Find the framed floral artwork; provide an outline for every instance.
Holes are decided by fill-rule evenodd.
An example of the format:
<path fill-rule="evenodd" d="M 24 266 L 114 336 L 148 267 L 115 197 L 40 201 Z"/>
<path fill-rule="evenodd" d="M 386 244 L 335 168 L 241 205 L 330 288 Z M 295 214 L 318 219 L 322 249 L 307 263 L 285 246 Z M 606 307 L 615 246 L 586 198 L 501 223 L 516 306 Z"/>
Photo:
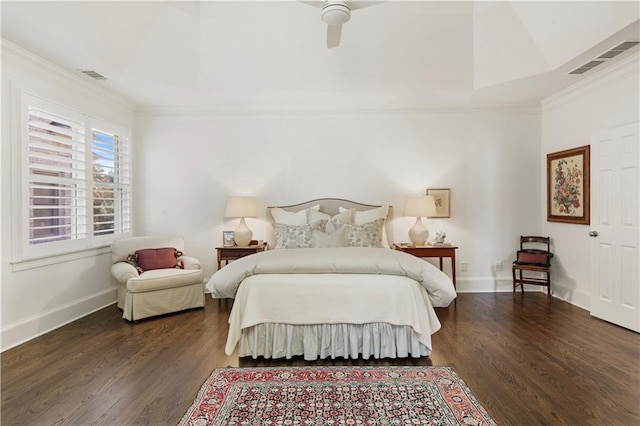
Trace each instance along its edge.
<path fill-rule="evenodd" d="M 450 205 L 450 189 L 427 189 L 426 195 L 430 195 L 434 197 L 435 204 L 436 208 L 436 216 L 429 216 L 429 218 L 450 218 L 451 214 Z"/>
<path fill-rule="evenodd" d="M 547 221 L 590 225 L 590 145 L 580 147 L 554 153 L 547 154 Z"/>

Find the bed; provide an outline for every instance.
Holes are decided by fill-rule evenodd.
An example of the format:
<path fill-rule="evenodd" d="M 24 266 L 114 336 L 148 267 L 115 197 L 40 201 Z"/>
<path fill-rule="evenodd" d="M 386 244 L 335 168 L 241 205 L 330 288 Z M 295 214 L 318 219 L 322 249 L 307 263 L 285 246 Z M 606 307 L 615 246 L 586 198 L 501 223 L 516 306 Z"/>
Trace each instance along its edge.
<path fill-rule="evenodd" d="M 306 361 L 329 358 L 417 358 L 431 355 L 431 335 L 441 328 L 434 307 L 447 307 L 456 296 L 452 280 L 429 262 L 390 248 L 393 237 L 391 219 L 393 215 L 391 207 L 368 205 L 340 199 L 320 199 L 294 205 L 268 208 L 267 216 L 271 219 L 268 241 L 270 250 L 237 259 L 215 273 L 205 286 L 214 298 L 234 298 L 229 320 L 229 330 L 225 350 L 229 356 L 237 349 L 240 357 L 289 358 L 302 355 Z"/>

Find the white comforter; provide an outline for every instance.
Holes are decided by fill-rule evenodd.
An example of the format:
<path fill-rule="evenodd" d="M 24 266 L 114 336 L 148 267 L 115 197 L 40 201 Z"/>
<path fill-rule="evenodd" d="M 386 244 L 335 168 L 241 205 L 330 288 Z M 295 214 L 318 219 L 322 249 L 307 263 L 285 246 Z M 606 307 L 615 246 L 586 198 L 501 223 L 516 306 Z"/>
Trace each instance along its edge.
<path fill-rule="evenodd" d="M 214 298 L 235 298 L 240 283 L 249 276 L 267 274 L 350 274 L 394 275 L 409 277 L 421 284 L 427 291 L 429 299 L 434 307 L 446 307 L 453 301 L 456 295 L 452 281 L 447 275 L 426 261 L 400 251 L 380 248 L 350 248 L 315 248 L 274 250 L 262 252 L 236 260 L 218 271 L 212 276 L 206 286 Z"/>
<path fill-rule="evenodd" d="M 226 348 L 227 354 L 231 354 L 241 337 L 242 330 L 261 324 L 286 324 L 299 325 L 330 324 L 372 324 L 379 323 L 411 327 L 421 345 L 431 350 L 431 335 L 441 327 L 432 306 L 447 306 L 456 296 L 453 284 L 446 275 L 429 263 L 402 252 L 385 249 L 361 248 L 306 248 L 268 251 L 245 257 L 229 264 L 212 276 L 206 287 L 216 298 L 236 298 L 229 320 L 230 326 Z"/>

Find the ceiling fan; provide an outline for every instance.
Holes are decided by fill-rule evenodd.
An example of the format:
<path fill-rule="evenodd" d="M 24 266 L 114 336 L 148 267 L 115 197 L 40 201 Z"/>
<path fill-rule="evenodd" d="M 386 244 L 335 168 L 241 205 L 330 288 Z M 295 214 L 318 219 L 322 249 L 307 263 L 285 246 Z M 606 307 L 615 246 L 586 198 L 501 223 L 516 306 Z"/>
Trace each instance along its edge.
<path fill-rule="evenodd" d="M 327 48 L 339 47 L 342 31 L 342 25 L 349 21 L 351 15 L 351 11 L 374 5 L 382 2 L 385 0 L 369 1 L 356 1 L 330 0 L 321 1 L 303 1 L 301 2 L 316 7 L 321 8 L 321 20 L 327 24 Z"/>

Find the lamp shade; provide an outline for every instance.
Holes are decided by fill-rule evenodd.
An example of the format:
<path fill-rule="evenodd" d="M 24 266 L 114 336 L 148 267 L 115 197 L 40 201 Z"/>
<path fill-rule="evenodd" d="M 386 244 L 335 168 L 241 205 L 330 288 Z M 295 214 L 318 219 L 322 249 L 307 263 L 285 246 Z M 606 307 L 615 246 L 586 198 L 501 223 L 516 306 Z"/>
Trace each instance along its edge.
<path fill-rule="evenodd" d="M 225 213 L 225 217 L 257 217 L 257 211 L 256 202 L 254 197 L 230 197 L 227 202 Z"/>
<path fill-rule="evenodd" d="M 404 206 L 403 213 L 404 216 L 413 217 L 431 217 L 436 215 L 436 209 L 434 196 L 428 195 L 417 195 L 415 196 L 407 196 Z"/>

